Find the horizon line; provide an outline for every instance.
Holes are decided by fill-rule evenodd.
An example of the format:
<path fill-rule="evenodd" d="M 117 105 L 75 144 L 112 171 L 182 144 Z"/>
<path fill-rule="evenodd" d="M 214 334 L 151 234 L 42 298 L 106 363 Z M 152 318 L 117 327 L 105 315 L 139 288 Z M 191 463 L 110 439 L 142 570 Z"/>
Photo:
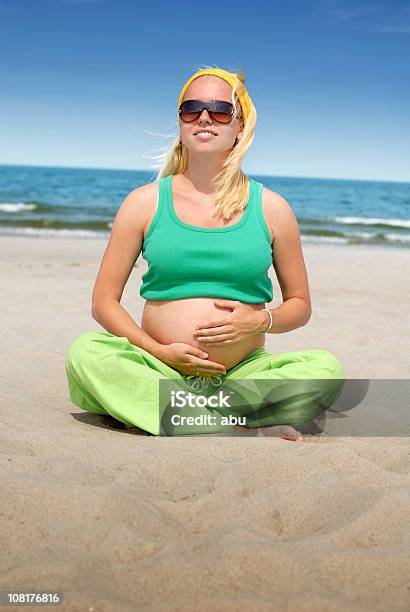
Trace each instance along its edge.
<path fill-rule="evenodd" d="M 0 163 L 0 167 L 17 167 L 40 168 L 83 170 L 94 170 L 108 171 L 150 173 L 155 174 L 157 170 L 130 168 L 91 167 L 89 166 L 66 166 L 35 164 Z M 256 176 L 274 178 L 283 178 L 316 180 L 341 181 L 374 182 L 410 184 L 410 180 L 384 179 L 362 178 L 353 178 L 345 177 L 341 178 L 333 177 L 306 176 L 294 175 L 273 175 L 250 172 L 248 173 Z"/>

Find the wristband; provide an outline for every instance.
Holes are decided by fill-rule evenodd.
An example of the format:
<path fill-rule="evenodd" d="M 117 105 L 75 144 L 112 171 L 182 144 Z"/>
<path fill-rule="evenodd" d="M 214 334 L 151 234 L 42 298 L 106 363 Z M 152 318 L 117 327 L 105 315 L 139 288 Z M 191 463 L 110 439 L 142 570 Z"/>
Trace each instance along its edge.
<path fill-rule="evenodd" d="M 265 310 L 269 314 L 270 322 L 268 328 L 262 333 L 266 333 L 271 329 L 272 325 L 272 315 L 270 311 L 268 309 L 264 308 L 261 310 Z"/>

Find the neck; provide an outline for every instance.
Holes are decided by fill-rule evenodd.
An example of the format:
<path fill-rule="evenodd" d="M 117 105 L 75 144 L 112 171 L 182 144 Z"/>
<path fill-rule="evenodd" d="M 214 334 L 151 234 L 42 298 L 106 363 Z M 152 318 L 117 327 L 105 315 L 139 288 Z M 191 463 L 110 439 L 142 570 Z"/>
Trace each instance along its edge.
<path fill-rule="evenodd" d="M 190 152 L 189 155 L 189 161 L 187 169 L 182 174 L 185 180 L 191 184 L 192 188 L 201 193 L 207 195 L 212 195 L 216 192 L 212 182 L 216 175 L 222 170 L 226 156 L 216 158 L 216 156 L 208 157 L 203 154 L 197 157 Z"/>

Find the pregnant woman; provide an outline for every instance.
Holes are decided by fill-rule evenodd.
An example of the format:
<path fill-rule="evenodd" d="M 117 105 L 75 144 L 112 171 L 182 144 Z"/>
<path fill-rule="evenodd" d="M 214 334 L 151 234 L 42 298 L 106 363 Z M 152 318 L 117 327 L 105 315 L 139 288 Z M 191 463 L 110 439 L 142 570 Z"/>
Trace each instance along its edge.
<path fill-rule="evenodd" d="M 242 173 L 241 163 L 254 138 L 256 111 L 244 83 L 244 75 L 217 68 L 204 68 L 193 74 L 181 90 L 178 102 L 179 134 L 155 181 L 130 191 L 118 210 L 95 284 L 92 300 L 93 317 L 106 331 L 88 331 L 74 340 L 65 358 L 70 400 L 80 408 L 99 414 L 109 414 L 130 427 L 137 427 L 155 435 L 163 434 L 159 387 L 163 379 L 186 383 L 190 391 L 197 394 L 211 385 L 215 394 L 219 385 L 243 381 L 267 381 L 277 385 L 277 402 L 273 392 L 252 402 L 230 412 L 247 416 L 236 424 L 211 423 L 210 415 L 216 415 L 208 406 L 184 408 L 184 415 L 209 417 L 205 425 L 181 428 L 175 427 L 174 433 L 216 433 L 229 431 L 241 435 L 270 435 L 302 442 L 304 437 L 294 428 L 315 417 L 337 400 L 343 385 L 344 371 L 338 359 L 326 349 L 313 349 L 284 353 L 270 353 L 265 350 L 265 334 L 286 332 L 306 324 L 311 316 L 310 295 L 297 222 L 290 206 L 285 199 Z M 149 267 L 142 277 L 141 295 L 145 301 L 140 327 L 120 304 L 125 284 L 141 252 Z M 269 266 L 274 265 L 284 301 L 278 308 L 268 310 L 264 305 L 272 300 L 272 285 L 268 275 Z M 299 393 L 295 380 L 315 380 L 308 390 Z"/>

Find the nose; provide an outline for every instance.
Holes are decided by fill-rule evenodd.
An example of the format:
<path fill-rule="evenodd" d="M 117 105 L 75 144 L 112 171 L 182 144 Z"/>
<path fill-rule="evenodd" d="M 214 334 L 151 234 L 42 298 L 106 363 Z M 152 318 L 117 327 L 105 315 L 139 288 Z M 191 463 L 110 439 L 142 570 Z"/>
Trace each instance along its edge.
<path fill-rule="evenodd" d="M 198 119 L 199 123 L 200 122 L 204 121 L 202 120 L 211 121 L 211 118 L 207 110 L 207 109 L 204 108 L 199 118 Z M 206 113 L 205 115 L 203 114 Z"/>

